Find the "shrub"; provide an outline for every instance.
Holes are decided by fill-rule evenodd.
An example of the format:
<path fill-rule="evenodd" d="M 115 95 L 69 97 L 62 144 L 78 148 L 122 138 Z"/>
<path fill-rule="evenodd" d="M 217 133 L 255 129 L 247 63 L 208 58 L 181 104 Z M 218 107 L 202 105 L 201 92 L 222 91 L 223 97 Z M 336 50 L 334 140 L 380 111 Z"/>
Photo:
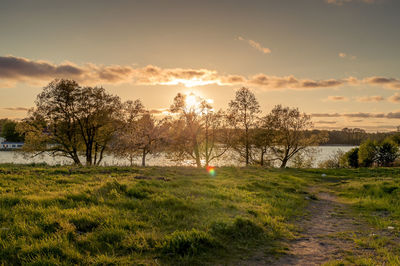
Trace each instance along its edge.
<path fill-rule="evenodd" d="M 360 145 L 358 154 L 359 160 L 359 165 L 365 167 L 371 167 L 374 163 L 376 160 L 378 151 L 377 146 L 378 146 L 376 142 L 371 140 L 367 140 L 367 141 L 363 143 Z"/>
<path fill-rule="evenodd" d="M 395 142 L 388 138 L 383 141 L 378 147 L 377 156 L 376 160 L 379 166 L 391 166 L 398 156 L 398 147 L 396 143 Z"/>
<path fill-rule="evenodd" d="M 358 152 L 359 154 L 359 148 L 353 148 L 344 154 L 341 158 L 341 165 L 352 168 L 358 168 L 359 166 L 359 157 Z"/>
<path fill-rule="evenodd" d="M 370 167 L 374 165 L 372 164 L 376 164 L 379 166 L 391 166 L 398 156 L 399 155 L 398 150 L 398 146 L 390 137 L 379 143 L 369 140 L 365 141 L 367 142 L 362 143 L 359 149 L 358 155 L 359 159 L 359 165 L 366 167 Z"/>

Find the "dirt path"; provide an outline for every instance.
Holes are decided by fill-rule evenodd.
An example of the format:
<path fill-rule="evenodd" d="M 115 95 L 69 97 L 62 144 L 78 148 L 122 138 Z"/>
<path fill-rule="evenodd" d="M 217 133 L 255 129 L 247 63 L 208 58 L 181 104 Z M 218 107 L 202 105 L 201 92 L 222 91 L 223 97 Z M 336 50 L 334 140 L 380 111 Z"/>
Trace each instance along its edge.
<path fill-rule="evenodd" d="M 357 248 L 352 241 L 345 239 L 352 234 L 366 234 L 369 228 L 366 224 L 361 224 L 359 219 L 351 212 L 349 207 L 342 203 L 338 202 L 336 197 L 327 193 L 320 192 L 316 194 L 317 200 L 309 199 L 310 203 L 307 209 L 307 215 L 298 222 L 301 232 L 301 236 L 297 239 L 289 243 L 289 247 L 288 254 L 284 255 L 276 261 L 271 261 L 268 255 L 258 254 L 239 264 L 243 265 L 321 265 L 327 262 L 335 260 L 340 260 L 349 254 L 357 256 L 370 251 Z"/>

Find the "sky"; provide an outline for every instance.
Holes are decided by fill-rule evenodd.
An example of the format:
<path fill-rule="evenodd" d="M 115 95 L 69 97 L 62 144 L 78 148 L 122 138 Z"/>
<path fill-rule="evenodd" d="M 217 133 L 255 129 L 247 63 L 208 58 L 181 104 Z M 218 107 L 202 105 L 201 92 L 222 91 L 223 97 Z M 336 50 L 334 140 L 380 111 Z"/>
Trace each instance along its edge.
<path fill-rule="evenodd" d="M 194 93 L 213 101 L 215 109 L 226 109 L 236 90 L 244 86 L 250 88 L 255 94 L 265 114 L 278 104 L 297 108 L 311 115 L 317 129 L 340 129 L 346 127 L 357 127 L 372 131 L 393 131 L 400 123 L 400 1 L 396 0 L 135 0 L 68 0 L 0 0 L 0 118 L 22 119 L 27 115 L 26 110 L 33 107 L 37 95 L 53 78 L 71 78 L 86 86 L 102 86 L 123 100 L 140 99 L 149 110 L 167 110 L 177 92 Z"/>

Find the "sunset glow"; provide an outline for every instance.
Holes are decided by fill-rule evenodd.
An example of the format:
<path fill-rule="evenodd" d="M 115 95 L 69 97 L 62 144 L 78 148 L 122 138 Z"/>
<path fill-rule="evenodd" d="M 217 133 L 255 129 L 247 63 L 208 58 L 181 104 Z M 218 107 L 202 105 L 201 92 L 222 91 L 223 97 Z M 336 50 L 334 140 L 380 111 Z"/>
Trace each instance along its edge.
<path fill-rule="evenodd" d="M 5 37 L 0 48 L 0 96 L 6 100 L 0 106 L 0 118 L 24 119 L 41 88 L 55 78 L 70 78 L 85 86 L 102 86 L 124 100 L 141 99 L 146 107 L 152 110 L 168 109 L 174 96 L 189 89 L 198 91 L 202 98 L 212 98 L 215 110 L 227 108 L 233 92 L 244 86 L 254 90 L 263 113 L 269 112 L 275 104 L 295 106 L 312 116 L 317 129 L 340 130 L 345 127 L 362 128 L 368 131 L 394 131 L 400 123 L 400 98 L 397 91 L 400 87 L 400 56 L 398 51 L 400 18 L 398 14 L 400 2 L 395 0 L 331 0 L 233 1 L 159 1 L 128 1 L 124 0 L 108 1 L 68 1 L 67 5 L 49 0 L 38 0 L 35 5 L 20 5 L 10 0 L 5 0 L 0 3 L 1 35 Z M 104 15 L 102 22 L 96 25 L 98 14 Z M 72 19 L 66 14 L 72 14 L 77 10 L 81 11 Z M 195 107 L 197 103 L 190 98 L 189 107 Z M 381 22 L 376 23 L 366 18 L 375 18 Z"/>

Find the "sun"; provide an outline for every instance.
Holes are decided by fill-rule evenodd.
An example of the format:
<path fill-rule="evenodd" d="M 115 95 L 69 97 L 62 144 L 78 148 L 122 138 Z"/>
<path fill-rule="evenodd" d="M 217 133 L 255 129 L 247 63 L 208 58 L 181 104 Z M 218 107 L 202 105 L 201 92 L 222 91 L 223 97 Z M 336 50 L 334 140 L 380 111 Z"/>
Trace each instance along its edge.
<path fill-rule="evenodd" d="M 188 95 L 187 94 L 185 103 L 187 107 L 187 108 L 192 109 L 193 109 L 199 106 L 200 104 L 199 97 L 195 95 L 192 93 Z"/>
<path fill-rule="evenodd" d="M 214 102 L 213 101 L 212 99 L 206 99 L 193 92 L 188 92 L 186 93 L 185 94 L 185 102 L 186 110 L 189 111 L 193 111 L 197 113 L 201 113 L 204 112 L 204 108 L 202 107 L 202 103 L 205 102 L 210 105 Z"/>

